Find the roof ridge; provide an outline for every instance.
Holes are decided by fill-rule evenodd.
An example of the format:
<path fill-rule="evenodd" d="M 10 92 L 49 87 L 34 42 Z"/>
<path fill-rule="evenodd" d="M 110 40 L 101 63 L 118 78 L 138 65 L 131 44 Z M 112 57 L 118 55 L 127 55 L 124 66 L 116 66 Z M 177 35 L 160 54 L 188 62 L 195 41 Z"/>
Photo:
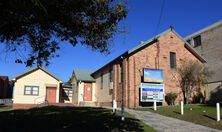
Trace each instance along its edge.
<path fill-rule="evenodd" d="M 88 71 L 93 71 L 95 70 L 86 69 L 82 69 L 76 68 L 73 70 L 77 70 Z"/>
<path fill-rule="evenodd" d="M 171 32 L 175 33 L 175 35 L 179 37 L 183 42 L 184 40 L 185 45 L 187 45 L 187 47 L 195 53 L 196 53 L 197 57 L 200 58 L 201 61 L 206 62 L 206 59 L 199 53 L 194 49 L 191 47 L 190 46 L 184 39 L 185 38 L 183 38 L 172 28 L 168 28 L 168 29 L 164 31 L 153 37 L 152 37 L 146 41 L 128 50 L 122 54 L 111 61 L 110 61 L 106 64 L 91 74 L 92 75 L 96 73 L 98 71 L 104 67 L 108 65 L 112 62 L 119 58 L 121 55 L 126 54 L 124 53 L 130 54 L 141 48 L 146 45 L 150 43 L 154 40 L 158 38 L 171 31 Z"/>
<path fill-rule="evenodd" d="M 188 39 L 189 39 L 189 38 L 199 34 L 208 30 L 216 27 L 222 24 L 222 19 L 218 21 L 213 23 L 214 24 L 211 24 L 200 29 L 190 34 L 183 38 Z"/>
<path fill-rule="evenodd" d="M 142 47 L 148 43 L 149 43 L 156 38 L 157 38 L 163 35 L 168 32 L 174 30 L 171 28 L 167 28 L 169 29 L 165 30 L 157 35 L 153 37 L 152 37 L 144 42 L 137 45 L 138 46 L 134 46 L 134 47 L 129 49 L 118 56 L 112 60 L 107 63 L 97 70 L 95 70 L 92 74 L 92 75 L 97 72 L 97 71 L 101 69 L 107 65 L 114 61 L 118 58 L 126 53 L 129 54 Z M 140 46 L 139 47 L 139 48 L 136 47 Z"/>
<path fill-rule="evenodd" d="M 74 73 L 77 80 L 80 81 L 80 80 L 83 81 L 94 81 L 94 78 L 90 75 L 95 71 L 91 70 L 82 70 L 74 69 L 73 72 Z"/>

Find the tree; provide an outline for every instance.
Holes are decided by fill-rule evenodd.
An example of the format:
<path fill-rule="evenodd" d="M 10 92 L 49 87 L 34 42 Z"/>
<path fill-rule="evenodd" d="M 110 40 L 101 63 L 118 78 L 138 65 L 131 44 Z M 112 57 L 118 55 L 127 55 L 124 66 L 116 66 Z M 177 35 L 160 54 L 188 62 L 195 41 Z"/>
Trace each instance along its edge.
<path fill-rule="evenodd" d="M 202 86 L 204 86 L 207 82 L 207 78 L 209 78 L 212 74 L 204 65 L 196 61 L 190 60 L 186 60 L 182 62 L 180 67 L 177 70 L 179 76 L 179 80 L 180 86 L 182 90 L 184 101 L 187 105 L 189 98 L 190 98 L 192 93 Z"/>
<path fill-rule="evenodd" d="M 0 2 L 0 42 L 6 44 L 9 52 L 27 53 L 28 59 L 20 58 L 15 59 L 17 63 L 25 63 L 27 67 L 36 64 L 40 66 L 44 64 L 46 65 L 50 64 L 49 59 L 53 57 L 57 57 L 56 51 L 60 49 L 59 41 L 67 41 L 74 46 L 79 43 L 88 47 L 91 47 L 92 50 L 96 50 L 102 53 L 109 53 L 109 43 L 115 33 L 119 31 L 118 27 L 118 23 L 125 18 L 127 14 L 126 3 L 122 2 L 117 2 L 113 0 L 4 0 Z"/>

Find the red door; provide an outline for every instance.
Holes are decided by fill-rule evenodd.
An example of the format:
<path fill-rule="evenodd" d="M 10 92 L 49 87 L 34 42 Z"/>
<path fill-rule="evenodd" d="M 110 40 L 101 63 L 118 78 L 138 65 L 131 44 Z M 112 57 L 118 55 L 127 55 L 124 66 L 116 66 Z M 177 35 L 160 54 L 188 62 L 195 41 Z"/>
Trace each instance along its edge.
<path fill-rule="evenodd" d="M 46 90 L 46 99 L 48 102 L 49 103 L 56 103 L 56 87 L 47 87 Z"/>
<path fill-rule="evenodd" d="M 90 83 L 84 83 L 84 101 L 92 101 L 92 84 Z"/>

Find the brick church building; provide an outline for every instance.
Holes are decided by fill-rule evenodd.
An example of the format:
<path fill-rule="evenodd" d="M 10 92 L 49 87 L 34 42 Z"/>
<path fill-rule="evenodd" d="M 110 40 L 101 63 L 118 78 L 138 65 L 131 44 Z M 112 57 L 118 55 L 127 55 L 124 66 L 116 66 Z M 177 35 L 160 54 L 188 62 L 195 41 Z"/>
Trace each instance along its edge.
<path fill-rule="evenodd" d="M 125 105 L 128 108 L 133 108 L 137 107 L 141 105 L 140 96 L 140 86 L 143 81 L 143 68 L 156 69 L 162 69 L 163 73 L 164 94 L 171 92 L 179 93 L 176 102 L 182 100 L 182 94 L 180 86 L 178 80 L 176 68 L 180 67 L 182 61 L 186 59 L 191 59 L 197 61 L 201 63 L 205 63 L 206 61 L 200 54 L 179 35 L 171 28 L 154 37 L 125 52 L 99 69 L 87 75 L 93 77 L 93 85 L 92 89 L 88 88 L 89 92 L 86 94 L 83 93 L 87 92 L 87 88 L 82 88 L 84 89 L 80 95 L 83 96 L 83 100 L 76 103 L 82 104 L 86 95 L 88 95 L 90 91 L 94 91 L 90 97 L 92 98 L 91 102 L 95 104 L 95 106 L 112 106 L 112 101 L 116 99 L 119 108 L 121 106 L 123 100 Z M 75 92 L 81 91 L 78 86 L 82 85 L 84 87 L 84 83 L 92 83 L 90 82 L 86 82 L 79 80 L 81 81 L 74 82 L 76 87 L 73 88 Z M 85 101 L 89 104 L 90 100 Z M 163 99 L 163 105 L 165 102 Z"/>

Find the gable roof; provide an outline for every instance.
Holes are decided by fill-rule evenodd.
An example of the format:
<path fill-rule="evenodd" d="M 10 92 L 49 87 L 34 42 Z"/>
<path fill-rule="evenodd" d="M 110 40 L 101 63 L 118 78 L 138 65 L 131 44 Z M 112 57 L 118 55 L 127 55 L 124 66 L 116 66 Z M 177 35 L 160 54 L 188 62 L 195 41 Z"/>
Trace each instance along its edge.
<path fill-rule="evenodd" d="M 185 47 L 192 53 L 202 62 L 206 62 L 206 58 L 203 56 L 196 50 L 183 38 L 173 29 L 171 28 L 163 32 L 148 40 L 129 50 L 128 49 L 128 54 L 130 54 L 147 45 L 151 43 L 160 37 L 171 31 L 172 32 L 178 37 L 185 43 Z"/>
<path fill-rule="evenodd" d="M 90 75 L 95 71 L 90 70 L 86 70 L 76 69 L 73 71 L 76 77 L 77 81 L 88 81 L 93 82 L 96 80 Z"/>
<path fill-rule="evenodd" d="M 204 57 L 197 51 L 186 41 L 172 28 L 170 28 L 168 29 L 163 32 L 159 34 L 144 42 L 143 42 L 131 49 L 130 49 L 119 56 L 99 69 L 93 73 L 91 74 L 93 75 L 100 70 L 108 65 L 112 63 L 116 60 L 117 60 L 123 56 L 128 55 L 129 55 L 138 51 L 142 48 L 151 44 L 154 42 L 160 37 L 164 35 L 169 32 L 172 32 L 184 42 L 186 48 L 194 55 L 202 62 L 204 62 L 202 63 L 206 62 L 206 58 Z"/>
<path fill-rule="evenodd" d="M 23 77 L 31 73 L 40 69 L 41 70 L 44 72 L 58 81 L 62 82 L 62 81 L 49 72 L 44 69 L 43 68 L 38 66 L 39 67 L 36 67 L 25 72 L 17 76 L 13 77 L 14 82 L 15 81 L 18 80 L 18 79 Z"/>

